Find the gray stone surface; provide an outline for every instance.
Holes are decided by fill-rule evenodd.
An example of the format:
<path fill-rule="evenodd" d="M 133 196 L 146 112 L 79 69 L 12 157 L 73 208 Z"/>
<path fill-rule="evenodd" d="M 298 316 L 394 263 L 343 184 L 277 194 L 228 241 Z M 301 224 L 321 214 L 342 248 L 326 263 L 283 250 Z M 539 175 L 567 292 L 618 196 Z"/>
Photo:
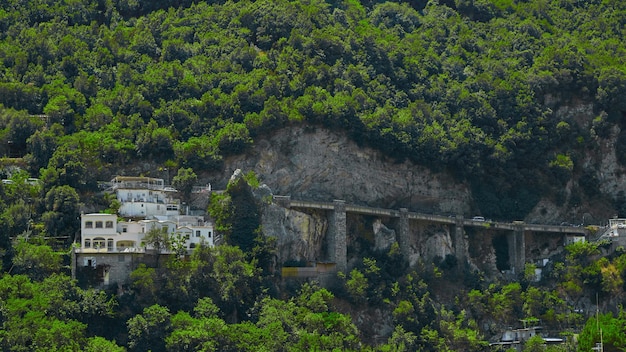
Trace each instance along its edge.
<path fill-rule="evenodd" d="M 224 160 L 225 169 L 219 173 L 204 173 L 200 183 L 210 182 L 214 189 L 223 189 L 231 176 L 238 168 L 245 173 L 252 170 L 257 174 L 261 183 L 267 184 L 275 195 L 290 196 L 294 199 L 314 200 L 331 202 L 336 199 L 342 199 L 348 203 L 389 208 L 407 207 L 411 210 L 429 210 L 434 212 L 455 213 L 469 211 L 471 200 L 468 187 L 444 173 L 433 173 L 426 168 L 406 161 L 394 160 L 373 149 L 359 146 L 342 134 L 322 129 L 307 130 L 301 127 L 292 127 L 280 130 L 268 137 L 257 140 L 254 147 L 244 155 L 230 156 Z"/>

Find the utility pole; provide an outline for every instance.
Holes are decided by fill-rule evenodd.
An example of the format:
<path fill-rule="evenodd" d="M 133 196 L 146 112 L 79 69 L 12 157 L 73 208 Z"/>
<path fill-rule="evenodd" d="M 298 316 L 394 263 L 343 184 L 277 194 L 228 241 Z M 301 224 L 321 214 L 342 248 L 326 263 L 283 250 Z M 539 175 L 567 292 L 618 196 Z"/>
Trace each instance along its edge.
<path fill-rule="evenodd" d="M 603 339 L 602 330 L 599 326 L 599 304 L 598 293 L 596 293 L 596 302 L 597 306 L 596 313 L 596 320 L 597 330 L 599 330 L 600 334 L 600 342 L 596 343 L 595 347 L 591 349 L 595 351 L 603 352 Z"/>

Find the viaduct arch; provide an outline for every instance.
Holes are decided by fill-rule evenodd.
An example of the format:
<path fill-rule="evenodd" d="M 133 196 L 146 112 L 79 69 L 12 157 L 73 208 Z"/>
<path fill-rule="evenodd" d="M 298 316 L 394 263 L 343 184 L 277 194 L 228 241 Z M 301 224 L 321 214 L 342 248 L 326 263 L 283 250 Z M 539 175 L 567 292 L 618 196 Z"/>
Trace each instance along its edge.
<path fill-rule="evenodd" d="M 522 272 L 526 263 L 526 234 L 530 232 L 552 234 L 586 236 L 586 231 L 583 227 L 560 226 L 537 224 L 529 224 L 519 221 L 509 222 L 487 221 L 478 221 L 471 219 L 465 219 L 462 215 L 448 216 L 415 212 L 411 212 L 404 208 L 397 210 L 371 207 L 349 204 L 342 200 L 335 200 L 331 202 L 325 202 L 294 200 L 289 196 L 273 196 L 275 202 L 286 208 L 292 208 L 322 210 L 329 212 L 329 225 L 327 237 L 329 261 L 336 263 L 336 270 L 345 272 L 347 268 L 347 213 L 399 219 L 396 231 L 396 239 L 405 258 L 409 256 L 410 230 L 410 221 L 424 221 L 439 224 L 446 224 L 450 226 L 454 247 L 454 254 L 460 262 L 465 262 L 468 242 L 465 227 L 484 228 L 505 231 L 511 269 L 516 273 Z"/>

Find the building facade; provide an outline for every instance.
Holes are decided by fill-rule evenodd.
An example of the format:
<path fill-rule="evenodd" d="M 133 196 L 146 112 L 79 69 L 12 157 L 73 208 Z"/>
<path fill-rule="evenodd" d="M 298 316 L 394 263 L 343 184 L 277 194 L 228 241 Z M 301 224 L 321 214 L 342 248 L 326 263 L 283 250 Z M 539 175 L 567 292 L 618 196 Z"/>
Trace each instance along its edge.
<path fill-rule="evenodd" d="M 130 273 L 141 263 L 151 266 L 157 266 L 159 256 L 166 256 L 185 251 L 189 254 L 199 245 L 213 246 L 215 238 L 212 223 L 205 220 L 203 216 L 190 216 L 182 214 L 178 199 L 172 198 L 177 190 L 165 186 L 162 179 L 142 177 L 116 177 L 111 181 L 107 191 L 114 192 L 121 205 L 118 214 L 92 213 L 81 215 L 80 241 L 74 247 L 72 263 L 72 273 L 74 278 L 86 280 L 96 286 L 116 283 L 121 285 L 128 282 Z M 145 237 L 154 231 L 166 235 L 172 245 L 165 245 L 155 249 Z"/>
<path fill-rule="evenodd" d="M 107 191 L 115 193 L 117 199 L 121 205 L 118 213 L 121 217 L 138 218 L 143 218 L 151 216 L 175 216 L 179 214 L 181 209 L 179 200 L 174 198 L 174 194 L 178 191 L 171 187 L 166 187 L 163 179 L 146 177 L 118 176 L 111 180 L 110 185 Z"/>
<path fill-rule="evenodd" d="M 177 216 L 171 219 L 161 219 L 155 218 L 136 221 L 119 221 L 116 214 L 93 213 L 81 215 L 81 239 L 80 248 L 76 249 L 78 253 L 96 253 L 143 252 L 154 249 L 144 241 L 144 237 L 152 230 L 162 231 L 167 234 L 170 239 L 183 238 L 184 247 L 190 251 L 201 243 L 210 246 L 214 246 L 213 225 L 200 217 L 184 216 Z"/>

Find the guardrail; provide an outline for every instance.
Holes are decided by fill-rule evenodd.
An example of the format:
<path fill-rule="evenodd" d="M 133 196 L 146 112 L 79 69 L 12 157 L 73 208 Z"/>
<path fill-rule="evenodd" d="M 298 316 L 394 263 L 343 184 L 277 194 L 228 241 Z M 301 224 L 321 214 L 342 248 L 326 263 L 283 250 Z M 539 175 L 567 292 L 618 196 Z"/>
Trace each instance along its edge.
<path fill-rule="evenodd" d="M 486 220 L 482 221 L 460 218 L 453 215 L 448 216 L 407 211 L 406 215 L 408 219 L 429 221 L 448 224 L 455 224 L 461 219 L 463 226 L 482 227 L 487 227 L 500 230 L 517 230 L 541 232 L 565 233 L 576 234 L 586 234 L 587 230 L 583 227 L 571 226 L 562 226 L 538 224 L 532 224 L 519 221 L 507 222 L 502 222 Z M 335 203 L 331 202 L 306 201 L 302 200 L 292 200 L 290 196 L 273 196 L 274 200 L 278 203 L 286 207 L 326 210 L 335 210 Z M 402 216 L 402 211 L 390 209 L 378 208 L 349 204 L 345 204 L 345 212 L 354 213 L 365 215 L 384 216 L 398 218 Z"/>

